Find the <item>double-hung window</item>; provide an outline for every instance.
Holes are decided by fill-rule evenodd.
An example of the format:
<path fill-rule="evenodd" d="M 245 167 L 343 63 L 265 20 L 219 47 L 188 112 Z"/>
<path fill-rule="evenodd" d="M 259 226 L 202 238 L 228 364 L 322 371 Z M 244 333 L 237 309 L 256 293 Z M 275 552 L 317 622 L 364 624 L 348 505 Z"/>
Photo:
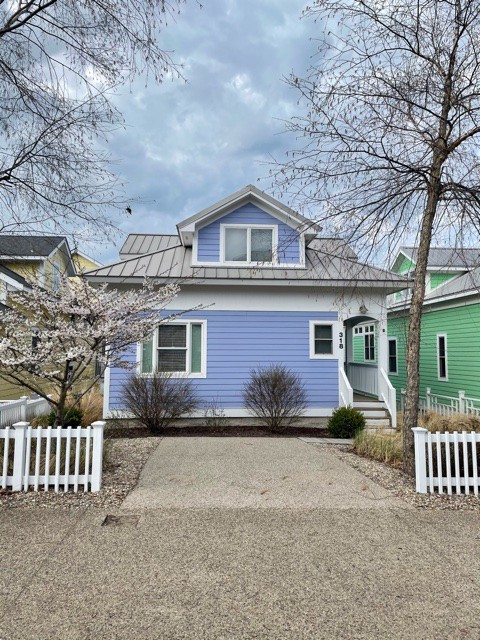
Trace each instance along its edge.
<path fill-rule="evenodd" d="M 262 226 L 234 225 L 222 225 L 223 241 L 222 240 L 223 254 L 223 261 L 227 263 L 263 264 L 272 264 L 274 261 L 274 254 L 276 227 Z"/>
<path fill-rule="evenodd" d="M 394 375 L 398 374 L 398 366 L 397 343 L 397 338 L 388 338 L 388 350 L 389 348 L 388 354 L 389 358 L 388 362 L 389 374 L 394 374 Z"/>
<path fill-rule="evenodd" d="M 141 373 L 148 374 L 155 371 L 167 373 L 177 376 L 198 377 L 205 377 L 206 371 L 206 321 L 188 321 L 175 321 L 159 325 L 155 331 L 151 339 L 141 345 L 140 360 L 141 364 L 140 369 Z"/>
<path fill-rule="evenodd" d="M 310 359 L 332 358 L 336 358 L 334 339 L 334 324 L 330 322 L 324 322 L 310 321 Z"/>
<path fill-rule="evenodd" d="M 375 325 L 369 325 L 364 327 L 364 360 L 367 362 L 371 362 L 375 361 Z"/>
<path fill-rule="evenodd" d="M 448 381 L 448 365 L 447 342 L 447 338 L 446 334 L 437 334 L 437 356 L 438 380 Z"/>

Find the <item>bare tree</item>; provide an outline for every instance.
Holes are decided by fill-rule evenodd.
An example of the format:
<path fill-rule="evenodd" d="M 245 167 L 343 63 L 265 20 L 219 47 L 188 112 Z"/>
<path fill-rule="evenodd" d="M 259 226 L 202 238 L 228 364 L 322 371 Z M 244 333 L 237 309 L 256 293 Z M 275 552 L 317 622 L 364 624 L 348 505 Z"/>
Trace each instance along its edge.
<path fill-rule="evenodd" d="M 73 223 L 77 229 L 104 234 L 112 230 L 111 210 L 126 208 L 119 181 L 110 171 L 108 156 L 98 143 L 123 122 L 121 116 L 111 101 L 112 92 L 120 85 L 131 81 L 138 72 L 147 72 L 159 82 L 167 75 L 180 73 L 169 54 L 159 44 L 160 34 L 184 0 L 4 0 L 0 1 L 0 232 L 44 231 L 49 225 L 58 231 L 69 232 Z"/>
<path fill-rule="evenodd" d="M 387 2 L 379 0 L 318 0 L 305 12 L 325 28 L 318 54 L 319 59 L 305 78 L 291 77 L 288 82 L 300 92 L 300 103 L 305 106 L 304 115 L 293 119 L 287 127 L 299 138 L 298 148 L 275 171 L 277 188 L 322 209 L 322 222 L 342 232 L 347 239 L 381 250 L 393 249 L 403 234 L 417 233 L 419 240 L 410 312 L 407 351 L 407 388 L 404 418 L 404 468 L 413 474 L 414 466 L 412 427 L 417 425 L 418 410 L 421 315 L 425 292 L 425 275 L 432 236 L 453 229 L 464 235 L 470 231 L 478 232 L 480 221 L 480 176 L 476 138 L 480 132 L 480 4 L 473 0 L 394 0 Z"/>

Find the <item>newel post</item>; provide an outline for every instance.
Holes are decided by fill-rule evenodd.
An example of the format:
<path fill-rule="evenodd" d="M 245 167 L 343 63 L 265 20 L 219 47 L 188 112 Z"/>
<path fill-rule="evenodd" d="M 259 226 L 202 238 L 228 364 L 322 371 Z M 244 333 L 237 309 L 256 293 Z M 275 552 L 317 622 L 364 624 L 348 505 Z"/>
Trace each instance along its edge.
<path fill-rule="evenodd" d="M 14 455 L 12 481 L 12 491 L 21 491 L 22 487 L 25 469 L 26 433 L 29 423 L 24 421 L 13 424 L 14 432 Z"/>
<path fill-rule="evenodd" d="M 27 419 L 27 412 L 28 396 L 23 396 L 19 398 L 22 403 L 20 407 L 20 417 L 21 421 L 26 421 Z"/>
<path fill-rule="evenodd" d="M 427 410 L 430 410 L 431 408 L 431 390 L 428 386 L 426 389 L 426 404 Z"/>
<path fill-rule="evenodd" d="M 467 414 L 467 408 L 465 399 L 465 395 L 466 395 L 464 390 L 459 390 L 459 412 L 465 414 Z"/>
<path fill-rule="evenodd" d="M 103 455 L 103 445 L 105 421 L 92 422 L 93 436 L 92 465 L 92 472 L 91 491 L 98 491 L 101 489 L 102 477 Z"/>
<path fill-rule="evenodd" d="M 428 430 L 421 427 L 416 427 L 412 429 L 414 436 L 415 464 L 416 490 L 417 493 L 427 493 L 427 471 L 426 450 L 427 436 Z"/>

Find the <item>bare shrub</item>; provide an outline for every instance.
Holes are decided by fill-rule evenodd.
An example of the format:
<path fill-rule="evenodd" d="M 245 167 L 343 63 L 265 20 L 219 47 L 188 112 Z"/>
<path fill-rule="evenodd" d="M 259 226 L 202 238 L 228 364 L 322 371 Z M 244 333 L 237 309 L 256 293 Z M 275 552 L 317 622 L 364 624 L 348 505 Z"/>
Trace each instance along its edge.
<path fill-rule="evenodd" d="M 306 392 L 300 376 L 283 365 L 273 364 L 251 370 L 250 375 L 250 380 L 245 383 L 243 393 L 244 404 L 249 411 L 266 425 L 271 430 L 283 429 L 291 425 L 301 417 L 306 407 Z"/>
<path fill-rule="evenodd" d="M 169 373 L 157 372 L 150 376 L 141 376 L 131 375 L 123 386 L 121 398 L 124 407 L 152 433 L 160 432 L 175 420 L 183 416 L 191 414 L 198 406 L 198 398 L 191 380 L 186 378 L 175 378 Z"/>
<path fill-rule="evenodd" d="M 223 409 L 220 405 L 218 396 L 211 399 L 209 403 L 206 406 L 204 410 L 205 425 L 210 428 L 220 428 L 226 425 L 226 420 L 225 413 Z"/>

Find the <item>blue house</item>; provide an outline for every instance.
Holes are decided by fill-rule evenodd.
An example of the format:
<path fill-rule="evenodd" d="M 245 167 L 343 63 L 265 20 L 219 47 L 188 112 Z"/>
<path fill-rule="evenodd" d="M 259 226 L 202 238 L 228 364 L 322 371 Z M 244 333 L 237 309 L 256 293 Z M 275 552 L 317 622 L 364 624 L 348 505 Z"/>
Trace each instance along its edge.
<path fill-rule="evenodd" d="M 88 272 L 91 283 L 107 282 L 119 288 L 139 286 L 145 276 L 160 283 L 177 281 L 182 289 L 167 313 L 195 309 L 168 323 L 152 329 L 152 340 L 145 344 L 132 346 L 129 356 L 136 363 L 138 375 L 150 375 L 155 369 L 193 378 L 205 409 L 214 401 L 227 417 L 248 417 L 242 401 L 242 389 L 254 367 L 281 362 L 301 375 L 308 395 L 306 416 L 328 417 L 337 406 L 352 404 L 364 409 L 367 417 L 388 418 L 395 422 L 395 391 L 388 379 L 388 345 L 386 329 L 386 296 L 405 287 L 404 277 L 360 263 L 355 254 L 340 238 L 323 238 L 318 226 L 272 197 L 250 185 L 180 222 L 175 235 L 131 234 L 121 249 L 119 262 Z M 375 354 L 368 371 L 368 381 L 362 383 L 362 397 L 354 396 L 355 387 L 348 378 L 348 364 L 353 361 L 353 338 L 355 325 L 374 320 L 376 328 Z M 104 418 L 122 410 L 120 391 L 127 372 L 116 368 L 106 371 Z"/>

